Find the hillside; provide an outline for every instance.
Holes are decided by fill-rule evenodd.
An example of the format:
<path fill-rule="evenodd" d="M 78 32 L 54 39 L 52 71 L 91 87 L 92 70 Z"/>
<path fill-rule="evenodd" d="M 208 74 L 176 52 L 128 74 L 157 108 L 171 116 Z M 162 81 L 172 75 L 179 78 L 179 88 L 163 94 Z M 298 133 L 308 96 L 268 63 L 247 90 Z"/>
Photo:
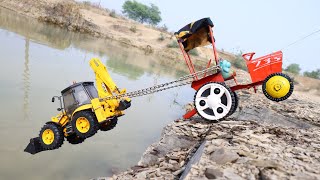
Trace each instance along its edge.
<path fill-rule="evenodd" d="M 167 45 L 170 44 L 176 40 L 172 32 L 168 32 L 163 29 L 141 24 L 118 15 L 106 9 L 100 8 L 87 3 L 78 3 L 73 0 L 0 0 L 0 6 L 14 11 L 20 14 L 32 17 L 44 22 L 55 24 L 63 28 L 73 31 L 88 33 L 100 39 L 111 39 L 122 43 L 127 46 L 133 46 L 142 51 L 146 55 L 151 55 L 166 59 L 167 63 L 172 65 L 181 64 L 181 66 L 185 67 L 184 61 L 179 48 L 168 48 Z M 294 76 L 296 82 L 296 90 L 308 93 L 312 96 L 317 96 L 316 99 L 320 94 L 320 81 L 306 77 Z M 201 48 L 197 48 L 198 56 L 193 56 L 191 55 L 196 65 L 196 69 L 199 70 L 205 66 L 208 59 L 212 57 L 212 49 L 203 47 Z M 234 62 L 237 57 L 231 53 L 219 51 L 219 56 L 224 59 Z M 89 44 L 92 46 L 98 46 L 91 43 Z M 182 23 L 181 27 L 185 25 Z"/>

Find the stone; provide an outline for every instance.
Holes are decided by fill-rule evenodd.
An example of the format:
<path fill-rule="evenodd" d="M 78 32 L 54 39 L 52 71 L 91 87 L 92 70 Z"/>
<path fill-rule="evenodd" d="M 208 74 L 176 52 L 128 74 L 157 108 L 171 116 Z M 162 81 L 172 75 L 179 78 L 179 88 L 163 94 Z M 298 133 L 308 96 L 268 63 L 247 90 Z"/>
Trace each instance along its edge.
<path fill-rule="evenodd" d="M 243 178 L 234 172 L 234 170 L 230 168 L 228 168 L 224 170 L 223 173 L 224 177 L 227 177 L 228 179 L 237 180 L 243 180 Z"/>
<path fill-rule="evenodd" d="M 150 154 L 146 153 L 148 154 L 144 154 L 140 161 L 138 163 L 139 166 L 150 166 L 154 165 L 159 162 L 158 160 L 158 156 L 152 155 L 154 154 Z"/>
<path fill-rule="evenodd" d="M 251 164 L 255 166 L 266 168 L 277 168 L 278 166 L 278 164 L 271 160 L 263 159 L 257 159 L 255 160 L 251 160 L 250 163 Z"/>
<path fill-rule="evenodd" d="M 206 149 L 207 154 L 211 154 L 213 152 L 217 149 L 217 147 L 213 145 L 209 145 Z"/>
<path fill-rule="evenodd" d="M 224 134 L 219 136 L 216 138 L 225 139 L 231 139 L 234 137 L 232 135 L 228 134 Z"/>
<path fill-rule="evenodd" d="M 134 176 L 138 179 L 146 179 L 147 177 L 147 173 L 148 172 L 145 171 L 141 172 L 135 175 L 137 176 Z"/>
<path fill-rule="evenodd" d="M 197 142 L 198 141 L 190 137 L 185 136 L 181 136 L 174 134 L 173 134 L 169 136 L 167 135 L 163 135 L 165 136 L 161 139 L 160 144 L 155 147 L 155 149 L 160 153 L 160 157 L 162 155 L 164 155 L 176 148 L 189 148 L 196 144 Z"/>
<path fill-rule="evenodd" d="M 215 134 L 211 134 L 209 135 L 205 138 L 209 140 L 217 138 L 219 136 Z"/>
<path fill-rule="evenodd" d="M 222 148 L 215 150 L 210 156 L 210 159 L 218 164 L 224 164 L 230 162 L 235 162 L 239 157 L 240 156 L 236 153 L 232 151 Z"/>
<path fill-rule="evenodd" d="M 179 163 L 178 162 L 174 160 L 170 159 L 169 162 L 169 164 L 175 165 Z"/>
<path fill-rule="evenodd" d="M 204 171 L 205 176 L 209 179 L 215 179 L 219 177 L 222 177 L 223 176 L 223 172 L 222 172 L 218 169 L 210 168 L 206 168 L 205 173 Z"/>
<path fill-rule="evenodd" d="M 178 169 L 177 171 L 173 172 L 173 175 L 177 176 L 182 173 L 185 169 L 185 167 Z"/>

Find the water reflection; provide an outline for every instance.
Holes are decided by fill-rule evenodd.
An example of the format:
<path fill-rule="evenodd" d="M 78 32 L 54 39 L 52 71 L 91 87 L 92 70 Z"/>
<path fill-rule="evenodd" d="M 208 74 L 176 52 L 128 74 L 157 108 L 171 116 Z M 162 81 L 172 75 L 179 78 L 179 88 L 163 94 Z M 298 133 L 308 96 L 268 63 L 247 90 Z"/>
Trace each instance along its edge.
<path fill-rule="evenodd" d="M 36 20 L 19 15 L 15 14 L 11 11 L 0 7 L 0 28 L 19 34 L 22 36 L 27 37 L 33 41 L 39 43 L 58 49 L 65 49 L 71 45 L 71 40 L 73 37 L 68 34 L 66 30 L 59 28 L 47 28 L 47 25 L 40 23 Z"/>
<path fill-rule="evenodd" d="M 144 74 L 144 69 L 138 66 L 136 66 L 130 63 L 130 61 L 129 57 L 127 53 L 123 53 L 120 57 L 110 57 L 106 62 L 107 65 L 109 69 L 115 73 L 123 75 L 129 78 L 129 79 L 136 80 Z"/>
<path fill-rule="evenodd" d="M 29 40 L 27 37 L 25 40 L 25 56 L 23 76 L 23 80 L 24 88 L 23 86 L 24 94 L 24 102 L 23 106 L 24 114 L 24 120 L 29 120 L 29 98 L 30 84 L 29 59 Z"/>
<path fill-rule="evenodd" d="M 42 44 L 53 48 L 62 50 L 73 47 L 80 49 L 84 52 L 92 52 L 101 57 L 108 56 L 110 61 L 106 63 L 114 71 L 130 78 L 135 79 L 142 76 L 144 72 L 151 73 L 158 73 L 161 75 L 167 75 L 176 77 L 180 77 L 186 74 L 186 68 L 180 64 L 173 63 L 173 61 L 153 56 L 145 56 L 143 52 L 133 51 L 130 46 L 108 40 L 109 39 L 97 39 L 88 35 L 70 32 L 64 29 L 52 27 L 55 25 L 48 25 L 40 23 L 36 20 L 17 15 L 12 15 L 13 13 L 6 9 L 0 8 L 0 28 L 13 32 L 25 37 L 36 43 Z M 174 67 L 176 70 L 172 70 Z"/>

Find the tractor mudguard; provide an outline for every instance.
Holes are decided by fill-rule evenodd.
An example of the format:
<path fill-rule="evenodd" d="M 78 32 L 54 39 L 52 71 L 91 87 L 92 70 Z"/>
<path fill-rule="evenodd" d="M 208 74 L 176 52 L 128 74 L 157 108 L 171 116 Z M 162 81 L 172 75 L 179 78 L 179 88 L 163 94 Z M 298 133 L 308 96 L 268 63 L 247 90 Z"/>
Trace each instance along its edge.
<path fill-rule="evenodd" d="M 75 114 L 76 113 L 80 111 L 86 110 L 90 109 L 91 111 L 93 106 L 91 105 L 93 104 L 86 104 L 81 106 L 80 106 L 76 109 L 73 111 L 72 116 L 72 118 Z"/>
<path fill-rule="evenodd" d="M 40 138 L 38 137 L 34 137 L 36 138 L 31 138 L 29 143 L 25 149 L 24 151 L 29 153 L 33 155 L 43 151 L 45 151 L 42 147 L 40 143 Z"/>

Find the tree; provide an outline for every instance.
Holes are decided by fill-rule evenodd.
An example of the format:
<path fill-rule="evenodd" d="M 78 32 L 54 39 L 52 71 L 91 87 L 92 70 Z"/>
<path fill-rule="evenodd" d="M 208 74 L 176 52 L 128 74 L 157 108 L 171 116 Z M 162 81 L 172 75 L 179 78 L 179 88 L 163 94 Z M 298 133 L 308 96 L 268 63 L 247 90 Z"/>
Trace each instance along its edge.
<path fill-rule="evenodd" d="M 123 5 L 122 7 L 123 9 L 122 13 L 131 19 L 132 19 L 141 23 L 147 23 L 152 25 L 156 25 L 162 20 L 160 15 L 161 13 L 159 9 L 156 5 L 152 4 L 151 5 L 150 7 L 141 3 L 135 1 L 127 0 Z"/>
<path fill-rule="evenodd" d="M 301 69 L 299 65 L 300 64 L 296 64 L 295 63 L 288 65 L 286 69 L 284 70 L 290 72 L 294 74 L 299 74 Z"/>
<path fill-rule="evenodd" d="M 320 69 L 319 69 L 309 72 L 308 71 L 304 72 L 304 76 L 316 79 L 320 79 Z"/>

